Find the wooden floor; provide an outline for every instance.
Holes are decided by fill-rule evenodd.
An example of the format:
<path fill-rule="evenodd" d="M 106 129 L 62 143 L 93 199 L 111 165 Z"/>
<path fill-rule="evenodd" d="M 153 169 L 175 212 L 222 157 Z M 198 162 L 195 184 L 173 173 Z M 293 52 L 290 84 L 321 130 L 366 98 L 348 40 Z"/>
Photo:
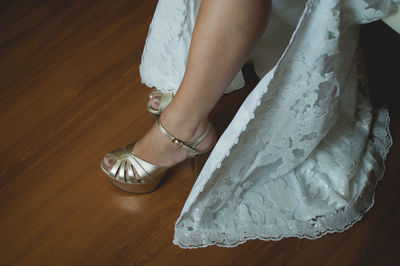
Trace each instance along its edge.
<path fill-rule="evenodd" d="M 328 235 L 318 240 L 285 239 L 277 242 L 250 241 L 236 248 L 211 247 L 197 250 L 184 250 L 172 244 L 175 222 L 193 184 L 190 165 L 186 162 L 174 168 L 156 192 L 144 195 L 131 195 L 114 188 L 99 168 L 99 162 L 105 153 L 142 136 L 153 122 L 145 109 L 147 88 L 141 84 L 138 69 L 147 32 L 156 4 L 155 0 L 138 1 L 130 0 L 108 1 L 24 0 L 6 1 L 2 0 L 0 7 L 0 265 L 245 265 L 400 265 L 400 200 L 399 196 L 400 154 L 400 115 L 392 114 L 391 128 L 394 141 L 387 163 L 387 173 L 377 189 L 375 205 L 362 221 L 344 233 Z M 249 83 L 244 90 L 225 96 L 212 116 L 220 134 L 254 84 Z"/>

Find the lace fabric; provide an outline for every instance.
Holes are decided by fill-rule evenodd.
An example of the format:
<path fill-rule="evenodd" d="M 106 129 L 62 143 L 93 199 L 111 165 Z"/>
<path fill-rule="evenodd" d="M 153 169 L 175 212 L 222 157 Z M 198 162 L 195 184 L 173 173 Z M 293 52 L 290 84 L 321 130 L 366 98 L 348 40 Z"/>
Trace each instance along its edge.
<path fill-rule="evenodd" d="M 163 92 L 175 92 L 178 88 L 183 78 L 186 66 L 192 33 L 200 4 L 201 0 L 177 0 L 169 1 L 161 0 L 158 3 L 149 31 L 142 57 L 140 68 L 140 73 L 143 83 L 150 87 L 155 87 Z M 225 92 L 231 92 L 244 86 L 243 73 L 239 72 Z"/>
<path fill-rule="evenodd" d="M 356 50 L 358 37 L 358 24 L 382 18 L 395 8 L 395 1 L 355 1 L 309 0 L 290 39 L 282 42 L 284 46 L 279 58 L 244 102 L 233 120 L 216 145 L 194 186 L 176 223 L 174 243 L 184 248 L 193 248 L 214 245 L 230 247 L 238 245 L 249 239 L 278 240 L 284 237 L 317 238 L 327 233 L 343 231 L 352 226 L 373 204 L 373 196 L 377 180 L 381 179 L 384 171 L 384 161 L 392 142 L 389 131 L 389 117 L 386 109 L 373 110 L 368 100 L 358 91 Z M 198 7 L 197 1 L 159 1 L 149 33 L 142 59 L 141 72 L 143 81 L 148 85 L 169 90 L 176 90 L 184 73 L 190 37 Z M 172 39 L 166 41 L 165 36 L 157 36 L 158 29 L 167 26 L 172 29 Z M 261 71 L 266 71 L 269 61 L 258 64 Z M 172 63 L 178 71 L 167 69 Z M 180 48 L 173 51 L 171 45 Z M 265 57 L 259 57 L 260 61 L 266 61 Z M 237 86 L 234 81 L 230 88 Z"/>

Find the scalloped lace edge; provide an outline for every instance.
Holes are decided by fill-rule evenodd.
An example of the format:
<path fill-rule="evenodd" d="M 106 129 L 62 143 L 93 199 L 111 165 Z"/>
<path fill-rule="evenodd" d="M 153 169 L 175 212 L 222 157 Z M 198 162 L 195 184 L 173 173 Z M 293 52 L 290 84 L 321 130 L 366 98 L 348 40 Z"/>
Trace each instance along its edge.
<path fill-rule="evenodd" d="M 357 216 L 341 228 L 335 229 L 328 228 L 322 231 L 316 232 L 317 235 L 295 234 L 284 234 L 277 237 L 247 236 L 244 236 L 243 239 L 237 241 L 233 244 L 228 244 L 216 242 L 211 242 L 194 246 L 185 246 L 174 239 L 173 244 L 185 249 L 191 249 L 207 247 L 213 245 L 221 247 L 235 247 L 244 243 L 249 240 L 278 241 L 284 238 L 294 237 L 302 239 L 309 239 L 311 240 L 320 238 L 329 233 L 338 233 L 346 231 L 353 226 L 356 222 L 360 221 L 363 217 L 373 206 L 375 202 L 375 189 L 379 181 L 383 179 L 386 168 L 385 164 L 389 150 L 393 143 L 392 137 L 390 133 L 390 116 L 386 107 L 373 110 L 373 114 L 378 115 L 381 111 L 385 117 L 384 126 L 386 132 L 386 136 L 382 138 L 382 142 L 385 144 L 381 158 L 376 158 L 375 165 L 382 165 L 380 172 L 375 174 L 375 183 L 371 185 L 373 188 L 370 201 L 365 201 L 367 206 L 360 213 L 356 214 L 358 212 L 354 207 L 354 203 L 358 203 L 357 198 L 343 210 L 337 210 L 335 215 L 340 215 L 344 217 L 349 216 Z M 203 231 L 204 235 L 203 240 L 211 238 L 205 235 L 212 235 Z M 370 172 L 362 172 L 366 175 L 374 171 L 371 168 Z M 318 219 L 322 220 L 328 215 L 324 215 Z M 372 147 L 369 152 L 376 150 L 376 147 Z M 311 220 L 309 220 L 305 222 L 310 223 Z M 373 137 L 378 137 L 380 136 L 373 135 Z M 373 128 L 370 132 L 373 133 Z M 217 234 L 213 233 L 214 237 Z"/>

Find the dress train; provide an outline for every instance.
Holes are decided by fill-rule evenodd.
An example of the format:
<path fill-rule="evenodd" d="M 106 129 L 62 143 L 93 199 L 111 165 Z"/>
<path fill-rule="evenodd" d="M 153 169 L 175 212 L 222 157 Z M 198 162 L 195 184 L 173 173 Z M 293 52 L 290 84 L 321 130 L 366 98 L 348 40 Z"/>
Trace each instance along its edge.
<path fill-rule="evenodd" d="M 375 185 L 383 176 L 385 159 L 392 141 L 389 130 L 389 117 L 386 109 L 373 110 L 365 93 L 361 57 L 357 56 L 358 24 L 367 23 L 385 17 L 396 8 L 397 1 L 349 0 L 312 0 L 306 1 L 274 1 L 275 10 L 281 10 L 272 17 L 270 30 L 257 46 L 252 56 L 258 74 L 264 76 L 245 101 L 215 147 L 194 186 L 175 225 L 174 243 L 184 248 L 193 248 L 214 245 L 232 247 L 251 239 L 278 240 L 285 237 L 316 238 L 332 232 L 340 232 L 349 228 L 373 205 Z M 142 58 L 140 70 L 143 83 L 167 92 L 178 88 L 185 69 L 191 34 L 200 1 L 177 0 L 173 1 L 160 0 L 151 25 Z M 290 26 L 292 20 L 281 17 L 285 12 L 291 14 L 289 2 L 302 7 L 302 16 L 297 21 L 295 29 Z M 242 81 L 240 72 L 228 90 L 238 89 Z"/>

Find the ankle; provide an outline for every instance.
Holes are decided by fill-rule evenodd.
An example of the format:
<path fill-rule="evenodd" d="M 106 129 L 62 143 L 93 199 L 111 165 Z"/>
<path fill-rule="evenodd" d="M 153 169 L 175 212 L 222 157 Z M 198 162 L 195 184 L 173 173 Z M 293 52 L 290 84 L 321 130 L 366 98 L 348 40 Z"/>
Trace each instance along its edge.
<path fill-rule="evenodd" d="M 204 118 L 196 116 L 188 116 L 187 113 L 183 114 L 174 112 L 163 112 L 161 116 L 160 115 L 160 120 L 163 125 L 171 134 L 180 139 L 184 141 L 189 141 L 194 139 L 198 137 L 205 132 L 208 126 L 208 122 L 207 118 Z"/>

